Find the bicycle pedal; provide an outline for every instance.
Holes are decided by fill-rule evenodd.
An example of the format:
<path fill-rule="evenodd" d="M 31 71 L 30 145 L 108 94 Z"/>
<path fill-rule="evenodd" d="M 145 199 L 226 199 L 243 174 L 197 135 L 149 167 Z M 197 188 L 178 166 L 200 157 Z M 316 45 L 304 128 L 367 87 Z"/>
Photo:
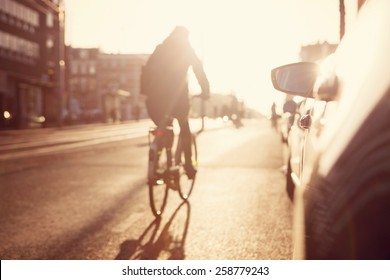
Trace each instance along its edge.
<path fill-rule="evenodd" d="M 148 184 L 157 185 L 159 185 L 159 182 L 162 181 L 163 181 L 163 177 L 161 176 L 155 176 L 153 177 L 148 180 Z"/>

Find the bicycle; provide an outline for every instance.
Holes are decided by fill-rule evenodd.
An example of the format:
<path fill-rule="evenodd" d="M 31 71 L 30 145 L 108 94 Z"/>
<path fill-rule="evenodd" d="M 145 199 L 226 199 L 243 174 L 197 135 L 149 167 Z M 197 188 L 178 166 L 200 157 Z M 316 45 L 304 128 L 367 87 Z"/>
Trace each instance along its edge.
<path fill-rule="evenodd" d="M 149 198 L 151 209 L 155 217 L 161 216 L 167 203 L 168 193 L 169 189 L 176 190 L 184 201 L 188 199 L 193 190 L 196 175 L 191 179 L 187 177 L 184 167 L 185 162 L 181 136 L 175 135 L 174 130 L 172 125 L 168 125 L 164 127 L 150 127 L 148 136 L 149 148 L 148 170 L 147 179 L 148 177 Z M 203 116 L 202 117 L 202 128 L 196 133 L 191 133 L 191 140 L 192 162 L 194 167 L 198 167 L 197 153 L 196 136 L 204 129 Z"/>

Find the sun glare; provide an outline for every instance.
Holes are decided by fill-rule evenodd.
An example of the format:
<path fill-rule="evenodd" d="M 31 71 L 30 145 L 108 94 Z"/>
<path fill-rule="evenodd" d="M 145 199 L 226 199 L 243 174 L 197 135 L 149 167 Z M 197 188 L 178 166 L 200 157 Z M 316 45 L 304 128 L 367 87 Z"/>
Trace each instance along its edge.
<path fill-rule="evenodd" d="M 150 53 L 171 31 L 177 25 L 183 25 L 190 29 L 192 46 L 203 61 L 213 92 L 229 93 L 234 91 L 245 100 L 247 105 L 260 110 L 268 109 L 274 97 L 274 92 L 269 77 L 271 68 L 286 63 L 299 61 L 299 51 L 302 44 L 314 43 L 327 40 L 332 43 L 337 42 L 339 29 L 338 12 L 338 0 L 325 0 L 321 1 L 301 0 L 292 1 L 282 0 L 269 1 L 263 0 L 211 0 L 167 0 L 163 1 L 157 0 L 66 0 L 67 16 L 67 41 L 76 46 L 100 47 L 104 52 L 121 53 Z"/>

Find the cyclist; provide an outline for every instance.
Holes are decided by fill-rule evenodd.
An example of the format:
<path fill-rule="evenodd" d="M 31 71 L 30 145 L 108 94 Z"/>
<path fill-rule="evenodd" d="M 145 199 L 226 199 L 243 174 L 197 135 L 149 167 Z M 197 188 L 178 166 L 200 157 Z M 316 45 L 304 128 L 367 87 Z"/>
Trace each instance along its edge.
<path fill-rule="evenodd" d="M 187 175 L 190 179 L 194 178 L 197 170 L 192 164 L 191 157 L 191 134 L 188 120 L 190 107 L 187 74 L 189 67 L 192 66 L 193 71 L 201 87 L 203 98 L 209 98 L 209 83 L 203 68 L 202 62 L 197 56 L 189 41 L 189 32 L 184 26 L 177 26 L 165 40 L 157 46 L 144 67 L 141 80 L 141 93 L 147 96 L 146 102 L 146 106 L 149 116 L 157 126 L 163 127 L 171 124 L 171 118 L 177 118 L 180 128 L 180 136 L 182 137 L 185 160 L 185 168 Z"/>

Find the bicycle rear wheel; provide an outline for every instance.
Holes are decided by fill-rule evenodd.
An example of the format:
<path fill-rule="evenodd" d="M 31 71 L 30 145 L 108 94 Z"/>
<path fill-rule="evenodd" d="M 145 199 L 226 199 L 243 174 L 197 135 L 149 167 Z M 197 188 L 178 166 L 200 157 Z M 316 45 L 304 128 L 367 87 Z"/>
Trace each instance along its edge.
<path fill-rule="evenodd" d="M 163 212 L 167 202 L 168 192 L 168 186 L 165 177 L 166 177 L 167 163 L 167 153 L 166 148 L 157 149 L 157 143 L 153 142 L 149 151 L 149 164 L 148 177 L 149 195 L 149 199 L 152 212 L 155 217 L 159 217 Z"/>
<path fill-rule="evenodd" d="M 183 151 L 181 143 L 179 143 L 178 146 L 176 153 L 175 160 L 176 163 L 179 167 L 179 180 L 178 189 L 180 197 L 184 200 L 188 199 L 193 190 L 194 185 L 195 181 L 195 177 L 191 179 L 189 179 L 186 173 L 184 166 L 185 162 L 184 151 Z M 191 135 L 191 141 L 192 161 L 192 165 L 197 168 L 198 166 L 197 148 L 195 135 Z"/>

